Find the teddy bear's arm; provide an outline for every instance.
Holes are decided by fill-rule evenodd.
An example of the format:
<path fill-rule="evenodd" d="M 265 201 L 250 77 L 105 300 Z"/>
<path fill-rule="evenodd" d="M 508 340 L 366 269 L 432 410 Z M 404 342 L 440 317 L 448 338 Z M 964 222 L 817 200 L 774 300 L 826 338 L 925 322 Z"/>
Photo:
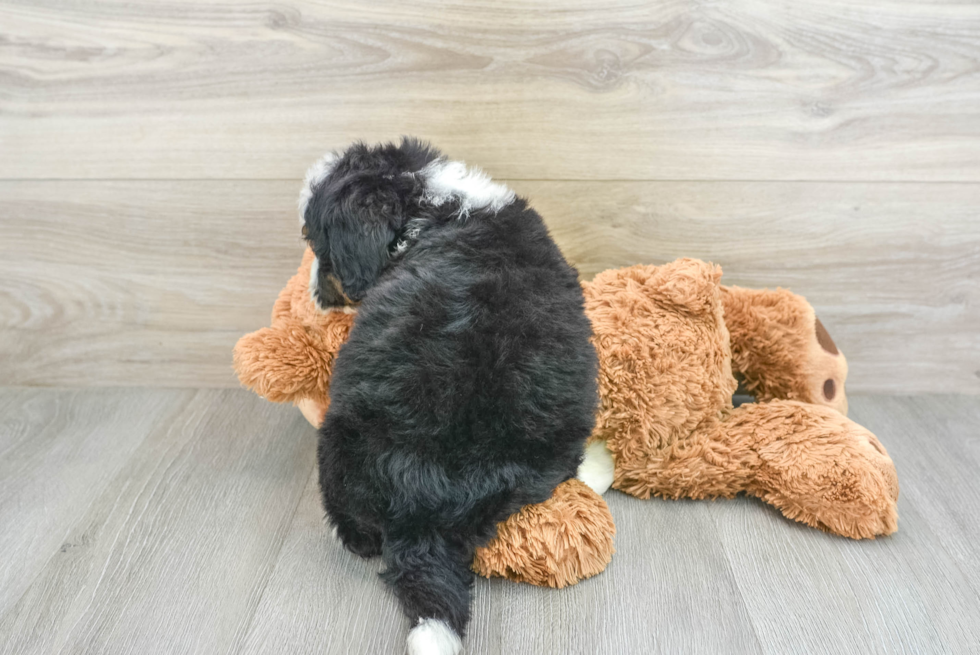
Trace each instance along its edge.
<path fill-rule="evenodd" d="M 784 289 L 747 289 L 733 286 L 722 288 L 725 323 L 730 335 L 733 373 L 741 377 L 745 389 L 759 401 L 778 399 L 795 400 L 829 406 L 846 415 L 847 409 L 845 382 L 847 375 L 847 361 L 816 316 L 812 307 L 803 297 Z"/>

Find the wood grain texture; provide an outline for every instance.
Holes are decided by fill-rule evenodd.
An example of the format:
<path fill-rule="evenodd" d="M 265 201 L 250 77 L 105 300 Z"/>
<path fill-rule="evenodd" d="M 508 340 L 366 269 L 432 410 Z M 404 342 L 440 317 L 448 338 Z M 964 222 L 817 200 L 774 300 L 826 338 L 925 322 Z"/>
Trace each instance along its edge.
<path fill-rule="evenodd" d="M 238 386 L 231 367 L 231 347 L 242 334 L 267 324 L 276 295 L 299 264 L 303 248 L 294 208 L 298 185 L 282 183 L 139 182 L 105 184 L 1 183 L 0 236 L 0 297 L 0 366 L 12 384 L 214 386 Z"/>
<path fill-rule="evenodd" d="M 477 581 L 468 652 L 529 654 L 913 652 L 970 653 L 980 641 L 980 483 L 980 405 L 974 397 L 868 398 L 854 392 L 980 392 L 980 5 L 966 0 L 817 0 L 807 3 L 596 0 L 242 1 L 238 0 L 5 0 L 0 3 L 0 384 L 176 388 L 0 390 L 0 653 L 402 653 L 407 625 L 370 564 L 347 555 L 327 536 L 316 493 L 312 431 L 292 409 L 270 405 L 243 391 L 179 389 L 237 386 L 229 354 L 239 335 L 265 325 L 275 296 L 298 263 L 301 249 L 294 208 L 302 171 L 327 148 L 412 134 L 430 139 L 452 156 L 481 166 L 532 199 L 570 260 L 589 278 L 604 268 L 693 256 L 721 263 L 730 284 L 788 287 L 807 296 L 850 361 L 851 415 L 877 433 L 897 463 L 902 486 L 900 533 L 874 542 L 846 542 L 791 523 L 757 501 L 648 502 L 607 494 L 619 529 L 618 552 L 605 574 L 570 589 L 555 592 L 498 581 Z"/>
<path fill-rule="evenodd" d="M 931 437 L 950 449 L 930 449 L 939 474 L 956 465 L 950 453 L 980 439 L 974 419 L 980 411 L 976 398 L 899 399 L 856 396 L 851 405 L 889 448 L 902 475 L 901 526 L 899 534 L 872 542 L 851 542 L 792 523 L 758 501 L 746 498 L 716 502 L 636 500 L 614 492 L 606 494 L 618 527 L 617 554 L 603 575 L 566 590 L 552 591 L 497 580 L 477 582 L 467 648 L 474 653 L 610 654 L 617 653 L 814 653 L 819 652 L 924 653 L 969 652 L 980 636 L 972 618 L 980 609 L 979 589 L 950 552 L 950 536 L 960 537 L 962 528 L 941 520 L 952 509 L 980 511 L 980 487 L 975 478 L 944 478 L 943 489 L 937 488 L 928 466 L 914 466 L 921 457 L 921 436 L 940 416 L 952 426 Z M 398 653 L 408 628 L 375 576 L 378 562 L 362 562 L 323 538 L 315 489 L 311 482 L 242 652 Z M 927 509 L 906 491 L 926 484 L 932 492 Z M 977 559 L 979 541 L 955 541 L 965 558 Z M 326 569 L 318 575 L 304 568 L 305 561 Z"/>
<path fill-rule="evenodd" d="M 902 495 L 914 504 L 923 524 L 923 530 L 944 534 L 943 547 L 952 559 L 961 576 L 968 580 L 976 593 L 980 593 L 980 564 L 976 553 L 980 538 L 980 521 L 977 517 L 977 509 L 980 505 L 980 484 L 977 480 L 977 472 L 980 468 L 980 404 L 966 397 L 948 396 L 882 398 L 873 403 L 861 403 L 852 413 L 854 419 L 868 426 L 888 426 L 887 431 L 904 435 L 889 450 L 893 456 L 901 457 L 905 464 L 899 472 L 909 480 L 902 483 Z M 977 634 L 980 630 L 969 631 L 965 634 Z"/>
<path fill-rule="evenodd" d="M 366 655 L 398 651 L 395 645 L 402 646 L 406 630 L 396 599 L 388 592 L 378 574 L 381 568 L 379 559 L 366 562 L 348 553 L 333 539 L 325 525 L 315 469 L 311 474 L 261 601 L 257 608 L 239 652 L 260 655 L 279 652 Z"/>
<path fill-rule="evenodd" d="M 787 286 L 810 300 L 851 363 L 850 391 L 980 392 L 980 219 L 980 184 L 857 184 L 698 182 L 598 182 L 518 181 L 511 184 L 540 210 L 560 246 L 586 279 L 606 268 L 692 256 L 723 264 L 727 283 L 756 287 Z M 298 264 L 302 248 L 294 208 L 298 184 L 291 181 L 0 181 L 0 367 L 9 385 L 72 385 L 237 386 L 231 367 L 231 348 L 241 335 L 267 324 L 275 296 Z"/>
<path fill-rule="evenodd" d="M 617 558 L 602 576 L 563 590 L 545 589 L 498 580 L 477 579 L 474 592 L 474 612 L 465 647 L 469 653 L 600 654 L 628 654 L 696 652 L 761 652 L 710 519 L 703 513 L 684 512 L 684 503 L 662 517 L 651 515 L 647 506 L 618 495 L 612 501 L 618 529 L 631 537 L 617 540 Z M 378 576 L 380 560 L 363 561 L 346 552 L 325 533 L 315 474 L 310 482 L 241 652 L 246 655 L 285 652 L 364 655 L 400 652 L 409 627 L 393 597 Z M 661 543 L 667 534 L 675 535 L 666 545 Z M 617 564 L 620 559 L 633 562 L 628 567 Z"/>
<path fill-rule="evenodd" d="M 375 140 L 409 133 L 431 138 L 455 156 L 478 162 L 498 177 L 517 179 L 679 179 L 980 181 L 980 10 L 975 3 L 952 0 L 820 0 L 806 3 L 669 1 L 656 3 L 575 1 L 520 2 L 386 1 L 366 5 L 355 0 L 259 2 L 173 0 L 72 2 L 61 0 L 9 0 L 0 7 L 4 36 L 0 53 L 0 178 L 300 178 L 305 164 L 326 149 L 360 138 Z"/>
<path fill-rule="evenodd" d="M 570 261 L 588 278 L 606 268 L 643 263 L 662 263 L 681 257 L 696 257 L 723 265 L 725 283 L 751 287 L 785 287 L 806 296 L 851 363 L 847 386 L 850 391 L 900 393 L 945 392 L 980 393 L 980 261 L 980 185 L 749 183 L 608 183 L 594 187 L 572 182 L 535 183 L 517 182 L 513 185 L 533 198 Z"/>
<path fill-rule="evenodd" d="M 901 488 L 898 533 L 869 543 L 834 538 L 785 521 L 777 512 L 746 501 L 716 503 L 712 508 L 722 540 L 757 633 L 767 652 L 804 654 L 818 652 L 947 653 L 972 652 L 980 641 L 980 626 L 973 618 L 980 610 L 980 591 L 976 572 L 980 549 L 964 530 L 976 532 L 976 516 L 980 506 L 980 485 L 975 474 L 963 475 L 971 466 L 958 460 L 965 445 L 980 436 L 976 418 L 980 409 L 976 398 L 890 398 L 856 396 L 851 403 L 851 417 L 877 434 L 897 466 Z M 957 516 L 963 524 L 948 520 Z"/>
<path fill-rule="evenodd" d="M 96 391 L 52 391 L 30 390 L 3 392 L 0 397 L 8 401 L 0 406 L 0 527 L 0 552 L 7 554 L 0 558 L 0 615 L 14 603 L 51 559 L 73 547 L 69 536 L 80 518 L 119 472 L 158 422 L 168 422 L 192 394 L 186 391 L 144 390 L 118 391 L 107 395 Z"/>
<path fill-rule="evenodd" d="M 501 652 L 602 654 L 763 653 L 707 508 L 683 502 L 662 509 L 615 492 L 606 496 L 617 526 L 616 553 L 609 567 L 599 576 L 564 590 L 548 590 L 496 580 L 478 588 L 475 601 L 478 612 L 471 637 L 474 652 Z"/>
<path fill-rule="evenodd" d="M 187 393 L 179 412 L 157 423 L 138 448 L 130 452 L 126 464 L 88 507 L 81 507 L 60 546 L 14 605 L 0 616 L 0 653 L 233 653 L 236 640 L 243 635 L 268 579 L 313 463 L 314 432 L 292 408 L 260 402 L 245 392 L 228 390 Z M 102 423 L 101 455 L 116 458 L 114 441 L 126 437 L 127 429 L 107 420 L 119 398 L 133 393 L 104 389 L 101 403 L 87 403 L 88 419 Z M 34 466 L 24 474 L 35 485 L 57 475 L 77 485 L 85 482 L 67 461 L 60 468 Z M 3 523 L 2 533 L 44 528 L 45 512 L 37 507 L 16 524 Z M 14 565 L 27 561 L 32 553 L 19 549 L 4 551 Z M 174 392 L 157 392 L 157 398 L 169 398 Z M 38 395 L 53 401 L 54 391 Z"/>
<path fill-rule="evenodd" d="M 15 516 L 0 507 L 0 535 L 67 532 L 37 567 L 32 543 L 6 537 L 3 566 L 34 571 L 11 603 L 0 606 L 0 653 L 259 653 L 402 654 L 408 623 L 378 577 L 379 562 L 356 559 L 332 540 L 323 520 L 313 468 L 313 433 L 294 409 L 269 404 L 244 391 L 90 390 L 0 390 L 0 409 L 15 418 L 4 424 L 1 448 L 21 448 L 36 435 L 47 457 L 14 457 L 0 450 L 0 463 L 22 462 L 20 475 L 2 478 L 2 499 L 32 496 L 54 477 L 84 488 L 76 457 L 54 456 L 88 426 L 101 425 L 101 439 L 85 441 L 89 460 L 105 461 L 134 428 L 133 407 L 144 406 L 159 413 L 151 429 L 136 425 L 143 437 L 111 475 L 112 480 L 75 503 L 74 521 L 52 520 L 52 507 L 35 501 Z M 790 522 L 758 500 L 746 498 L 718 502 L 638 500 L 613 491 L 605 495 L 618 526 L 615 559 L 601 575 L 565 590 L 546 590 L 499 580 L 477 580 L 467 652 L 524 655 L 607 655 L 659 653 L 966 653 L 980 643 L 980 587 L 975 517 L 980 510 L 980 484 L 974 474 L 980 452 L 980 401 L 975 397 L 855 397 L 851 401 L 853 416 L 876 433 L 896 462 L 902 487 L 899 533 L 874 541 L 851 542 Z"/>

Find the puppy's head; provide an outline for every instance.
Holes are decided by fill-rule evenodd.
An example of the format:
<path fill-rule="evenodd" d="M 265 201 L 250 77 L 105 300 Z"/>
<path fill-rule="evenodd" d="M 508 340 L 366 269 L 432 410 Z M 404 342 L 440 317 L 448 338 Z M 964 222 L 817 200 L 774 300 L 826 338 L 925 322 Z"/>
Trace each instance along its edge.
<path fill-rule="evenodd" d="M 389 144 L 374 146 L 356 143 L 341 153 L 328 153 L 309 169 L 301 192 L 299 207 L 304 237 L 316 255 L 310 282 L 311 295 L 321 309 L 348 307 L 359 303 L 390 262 L 394 247 L 414 208 L 418 206 L 424 190 L 415 173 L 440 157 L 439 152 L 414 139 L 403 139 L 399 145 Z"/>

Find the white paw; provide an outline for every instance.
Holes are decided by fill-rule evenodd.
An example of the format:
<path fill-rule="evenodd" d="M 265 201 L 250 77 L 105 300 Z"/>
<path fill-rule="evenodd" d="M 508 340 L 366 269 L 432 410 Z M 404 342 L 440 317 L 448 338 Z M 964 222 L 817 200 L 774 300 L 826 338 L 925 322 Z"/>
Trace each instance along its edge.
<path fill-rule="evenodd" d="M 462 651 L 461 639 L 448 624 L 441 620 L 430 618 L 420 620 L 418 624 L 410 631 L 407 640 L 407 649 L 408 655 L 456 655 Z"/>
<path fill-rule="evenodd" d="M 604 494 L 609 488 L 613 482 L 615 465 L 611 454 L 603 440 L 597 440 L 588 445 L 586 449 L 585 457 L 577 472 L 577 478 L 591 488 L 600 495 Z"/>

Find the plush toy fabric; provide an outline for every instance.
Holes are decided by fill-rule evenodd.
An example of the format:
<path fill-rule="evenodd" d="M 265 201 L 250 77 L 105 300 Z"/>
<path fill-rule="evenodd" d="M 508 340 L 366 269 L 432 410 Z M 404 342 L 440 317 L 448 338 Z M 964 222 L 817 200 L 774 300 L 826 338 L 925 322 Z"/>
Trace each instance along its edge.
<path fill-rule="evenodd" d="M 896 531 L 898 484 L 893 462 L 873 434 L 846 418 L 846 362 L 804 298 L 783 290 L 754 290 L 720 286 L 721 268 L 696 260 L 684 259 L 660 266 L 641 266 L 605 271 L 583 286 L 599 359 L 601 406 L 579 478 L 562 483 L 546 503 L 526 507 L 499 526 L 496 538 L 477 552 L 473 569 L 484 577 L 494 575 L 545 586 L 562 587 L 601 572 L 612 558 L 615 527 L 601 493 L 608 485 L 637 497 L 694 498 L 731 497 L 744 491 L 778 507 L 787 517 L 850 538 L 871 538 Z M 309 295 L 310 250 L 274 306 L 271 326 L 243 337 L 236 346 L 234 361 L 241 382 L 272 402 L 294 402 L 313 425 L 320 425 L 329 403 L 329 382 L 335 355 L 349 334 L 355 316 L 350 313 L 317 311 Z M 759 402 L 732 407 L 737 375 Z M 608 464 L 610 479 L 602 483 L 604 462 Z"/>
<path fill-rule="evenodd" d="M 776 506 L 789 518 L 851 538 L 871 538 L 896 531 L 898 486 L 894 465 L 874 435 L 844 416 L 846 363 L 804 299 L 786 291 L 757 291 L 720 287 L 721 268 L 697 260 L 685 259 L 661 266 L 641 266 L 605 271 L 585 286 L 586 307 L 600 360 L 600 412 L 592 439 L 604 440 L 616 463 L 613 487 L 638 497 L 697 498 L 731 497 L 743 491 Z M 731 397 L 737 386 L 732 367 L 764 401 L 731 408 Z"/>
<path fill-rule="evenodd" d="M 234 350 L 234 366 L 241 383 L 272 402 L 292 402 L 301 408 L 305 417 L 315 426 L 319 425 L 329 405 L 329 389 L 334 359 L 340 347 L 347 339 L 355 317 L 354 313 L 318 311 L 310 294 L 309 283 L 314 253 L 307 247 L 299 271 L 289 281 L 275 302 L 271 318 L 271 326 L 246 335 L 239 340 Z"/>
<path fill-rule="evenodd" d="M 319 426 L 329 406 L 329 385 L 335 356 L 347 338 L 354 321 L 354 314 L 336 311 L 320 312 L 308 292 L 313 252 L 307 248 L 299 269 L 279 295 L 273 309 L 270 326 L 241 337 L 234 350 L 234 366 L 242 384 L 272 402 L 293 402 L 313 426 Z M 585 484 L 573 479 L 559 485 L 550 499 L 540 504 L 526 507 L 498 527 L 498 536 L 486 547 L 478 549 L 473 568 L 481 576 L 497 575 L 542 586 L 563 587 L 601 572 L 612 559 L 615 529 L 611 513 L 602 497 Z"/>

